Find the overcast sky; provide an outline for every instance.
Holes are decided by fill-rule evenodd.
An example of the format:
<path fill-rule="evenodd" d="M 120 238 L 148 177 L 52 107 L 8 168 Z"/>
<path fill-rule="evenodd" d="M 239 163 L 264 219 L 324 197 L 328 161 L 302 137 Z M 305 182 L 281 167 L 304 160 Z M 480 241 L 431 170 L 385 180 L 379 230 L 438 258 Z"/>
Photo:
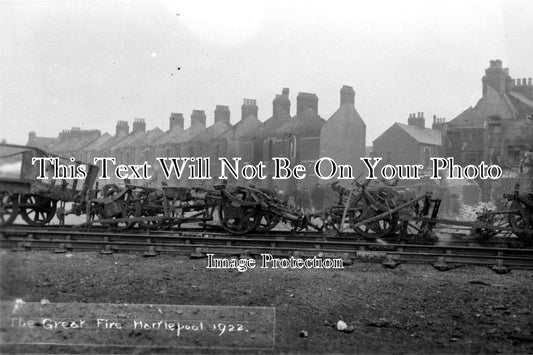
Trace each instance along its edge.
<path fill-rule="evenodd" d="M 184 113 L 188 127 L 193 108 L 206 110 L 208 126 L 213 122 L 213 112 L 217 104 L 230 106 L 232 123 L 239 121 L 242 98 L 257 99 L 261 122 L 272 115 L 272 99 L 284 87 L 290 87 L 291 113 L 295 114 L 297 92 L 313 92 L 319 96 L 319 114 L 327 120 L 339 106 L 339 91 L 342 85 L 352 85 L 356 93 L 355 106 L 367 125 L 367 146 L 394 122 L 406 122 L 409 113 L 423 111 L 428 121 L 433 114 L 451 119 L 481 98 L 481 78 L 491 59 L 501 59 L 513 78 L 533 77 L 533 0 L 501 1 L 308 1 L 176 1 L 0 0 L 0 136 L 12 143 L 26 143 L 28 131 L 35 130 L 39 136 L 55 137 L 60 130 L 74 126 L 114 133 L 115 121 L 145 117 L 148 130 L 157 127 L 167 130 L 170 112 Z"/>

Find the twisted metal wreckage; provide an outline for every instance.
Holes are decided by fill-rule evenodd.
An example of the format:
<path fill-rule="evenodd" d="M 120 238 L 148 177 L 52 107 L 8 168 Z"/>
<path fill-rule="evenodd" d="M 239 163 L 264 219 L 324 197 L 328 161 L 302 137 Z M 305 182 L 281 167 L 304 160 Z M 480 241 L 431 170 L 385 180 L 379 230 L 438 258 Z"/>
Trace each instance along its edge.
<path fill-rule="evenodd" d="M 99 167 L 88 163 L 85 179 L 69 179 L 45 181 L 37 179 L 38 169 L 32 163 L 32 157 L 53 157 L 39 148 L 2 144 L 0 148 L 0 170 L 4 170 L 0 176 L 0 227 L 12 224 L 19 215 L 30 226 L 43 227 L 49 225 L 55 215 L 62 225 L 68 215 L 85 216 L 86 220 L 80 227 L 86 227 L 96 224 L 105 225 L 114 230 L 133 228 L 148 229 L 180 228 L 183 224 L 195 222 L 206 228 L 209 221 L 215 221 L 215 211 L 218 211 L 218 222 L 223 229 L 232 234 L 270 231 L 282 222 L 294 230 L 319 230 L 327 237 L 333 237 L 346 232 L 353 233 L 366 239 L 377 239 L 394 235 L 401 236 L 414 235 L 421 239 L 436 240 L 433 228 L 436 224 L 464 225 L 471 227 L 474 235 L 486 240 L 502 232 L 513 233 L 521 240 L 530 243 L 533 239 L 533 193 L 514 193 L 505 195 L 508 208 L 502 211 L 486 211 L 475 221 L 465 222 L 446 220 L 438 217 L 441 200 L 432 198 L 431 193 L 425 193 L 412 197 L 399 188 L 385 182 L 384 186 L 370 186 L 370 179 L 361 183 L 355 179 L 349 189 L 333 183 L 331 187 L 338 195 L 337 203 L 320 211 L 305 213 L 291 206 L 273 191 L 252 186 L 230 186 L 225 182 L 212 188 L 198 188 L 163 186 L 159 188 L 137 186 L 126 183 L 122 188 L 112 183 L 99 188 L 97 181 Z M 76 165 L 85 163 L 75 161 Z M 66 157 L 59 160 L 69 161 Z"/>

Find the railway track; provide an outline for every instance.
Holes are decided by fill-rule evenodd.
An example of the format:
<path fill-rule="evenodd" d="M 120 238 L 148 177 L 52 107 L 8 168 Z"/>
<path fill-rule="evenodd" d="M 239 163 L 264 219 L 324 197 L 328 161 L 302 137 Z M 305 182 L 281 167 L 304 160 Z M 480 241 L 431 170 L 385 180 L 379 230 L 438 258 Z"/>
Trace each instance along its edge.
<path fill-rule="evenodd" d="M 491 267 L 495 272 L 504 273 L 516 268 L 533 269 L 533 248 L 515 248 L 512 243 L 492 241 L 482 242 L 463 240 L 453 240 L 452 234 L 448 242 L 433 245 L 396 243 L 384 240 L 371 241 L 359 240 L 349 235 L 326 239 L 320 233 L 306 232 L 290 233 L 279 231 L 236 236 L 221 231 L 216 228 L 204 230 L 190 228 L 178 231 L 145 231 L 111 232 L 103 228 L 75 229 L 64 227 L 35 228 L 11 226 L 0 228 L 0 248 L 17 251 L 47 250 L 58 253 L 90 251 L 105 254 L 124 252 L 136 252 L 148 257 L 163 254 L 179 254 L 199 258 L 205 257 L 208 253 L 230 257 L 257 257 L 266 252 L 276 257 L 307 257 L 342 258 L 344 264 L 349 265 L 355 260 L 379 262 L 388 267 L 394 267 L 402 263 L 430 263 L 442 271 L 461 265 L 479 265 Z"/>

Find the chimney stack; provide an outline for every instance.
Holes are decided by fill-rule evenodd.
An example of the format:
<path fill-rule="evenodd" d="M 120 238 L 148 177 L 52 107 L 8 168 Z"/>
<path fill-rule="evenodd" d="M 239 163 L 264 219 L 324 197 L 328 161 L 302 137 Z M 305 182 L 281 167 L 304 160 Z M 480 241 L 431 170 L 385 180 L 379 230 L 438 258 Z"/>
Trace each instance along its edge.
<path fill-rule="evenodd" d="M 300 92 L 297 97 L 297 115 L 299 115 L 303 113 L 306 109 L 310 108 L 313 110 L 314 114 L 318 114 L 318 98 L 316 94 L 310 93 L 306 93 Z"/>
<path fill-rule="evenodd" d="M 281 95 L 276 95 L 274 100 L 273 101 L 273 116 L 274 118 L 278 118 L 285 115 L 282 113 L 285 113 L 287 117 L 288 116 L 290 115 L 290 106 L 291 104 L 289 98 L 289 89 L 287 88 L 283 88 L 282 93 Z"/>
<path fill-rule="evenodd" d="M 512 91 L 520 94 L 524 96 L 530 100 L 533 100 L 533 87 L 532 78 L 517 78 L 516 80 L 516 84 L 512 87 Z"/>
<path fill-rule="evenodd" d="M 128 135 L 129 133 L 129 125 L 127 121 L 122 121 L 118 120 L 116 126 L 116 134 L 114 135 L 118 136 L 120 134 Z"/>
<path fill-rule="evenodd" d="M 31 144 L 36 138 L 36 133 L 35 131 L 31 131 L 30 133 L 29 131 L 28 138 L 28 143 Z"/>
<path fill-rule="evenodd" d="M 510 87 L 510 78 L 508 74 L 508 70 L 502 69 L 502 60 L 490 60 L 490 66 L 485 71 L 485 75 L 482 79 L 482 92 L 485 97 L 487 90 L 487 86 L 489 86 L 499 93 L 502 94 L 509 91 Z"/>
<path fill-rule="evenodd" d="M 170 117 L 169 118 L 169 130 L 172 130 L 174 127 L 179 126 L 182 130 L 184 127 L 184 117 L 182 113 L 171 113 Z"/>
<path fill-rule="evenodd" d="M 230 111 L 228 106 L 218 105 L 217 104 L 214 113 L 214 121 L 215 123 L 222 122 L 228 122 L 229 124 L 230 118 Z"/>
<path fill-rule="evenodd" d="M 191 127 L 194 127 L 199 126 L 205 128 L 206 126 L 206 115 L 204 110 L 193 110 L 192 114 L 191 115 Z"/>
<path fill-rule="evenodd" d="M 425 128 L 425 121 L 424 117 L 423 112 L 418 112 L 417 114 L 413 113 L 409 115 L 408 121 L 408 125 L 416 126 L 423 129 Z"/>
<path fill-rule="evenodd" d="M 255 99 L 247 99 L 245 98 L 241 107 L 241 120 L 251 115 L 256 116 L 254 117 L 258 118 L 258 107 Z"/>
<path fill-rule="evenodd" d="M 439 118 L 435 115 L 433 115 L 433 120 L 432 129 L 442 131 L 444 130 L 444 127 L 446 122 L 445 118 Z"/>
<path fill-rule="evenodd" d="M 354 102 L 355 92 L 353 88 L 354 87 L 344 85 L 341 89 L 340 92 L 340 105 L 349 104 L 354 105 L 355 101 Z"/>
<path fill-rule="evenodd" d="M 143 133 L 146 132 L 146 128 L 145 119 L 143 118 L 135 118 L 133 123 L 132 132 L 132 133 L 143 132 Z"/>

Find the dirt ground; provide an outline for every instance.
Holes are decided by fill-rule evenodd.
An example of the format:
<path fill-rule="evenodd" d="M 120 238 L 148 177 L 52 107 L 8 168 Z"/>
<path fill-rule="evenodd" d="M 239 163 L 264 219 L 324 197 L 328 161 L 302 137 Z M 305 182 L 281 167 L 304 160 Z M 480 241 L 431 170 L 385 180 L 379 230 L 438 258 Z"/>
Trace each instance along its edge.
<path fill-rule="evenodd" d="M 342 270 L 295 270 L 253 269 L 243 273 L 233 270 L 206 270 L 206 259 L 192 259 L 182 256 L 161 256 L 146 259 L 136 254 L 101 255 L 96 253 L 54 254 L 46 252 L 16 253 L 0 250 L 1 280 L 0 300 L 9 301 L 19 298 L 27 302 L 40 302 L 43 298 L 53 302 L 128 303 L 194 305 L 264 306 L 276 307 L 276 332 L 274 353 L 533 353 L 533 279 L 531 271 L 515 270 L 508 274 L 498 275 L 486 268 L 465 267 L 441 273 L 428 265 L 402 265 L 392 271 L 374 263 L 356 263 Z M 334 325 L 342 319 L 352 332 L 340 332 Z M 96 352 L 115 352 L 115 349 L 100 349 Z M 15 347 L 6 351 L 18 351 Z M 188 352 L 201 352 L 194 349 Z"/>

